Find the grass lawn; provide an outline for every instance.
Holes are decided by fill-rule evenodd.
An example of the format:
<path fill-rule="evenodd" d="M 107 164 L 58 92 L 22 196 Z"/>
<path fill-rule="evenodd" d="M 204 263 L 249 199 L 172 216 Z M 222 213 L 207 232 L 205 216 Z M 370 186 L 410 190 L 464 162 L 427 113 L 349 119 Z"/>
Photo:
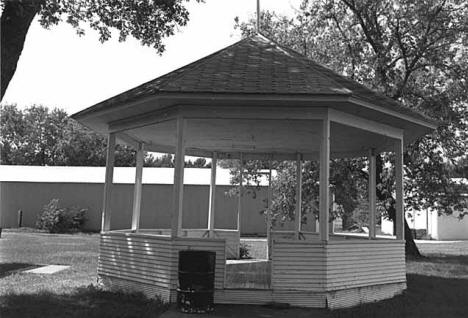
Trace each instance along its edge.
<path fill-rule="evenodd" d="M 165 308 L 157 301 L 147 299 L 141 295 L 127 295 L 102 291 L 96 287 L 96 273 L 98 250 L 98 234 L 54 235 L 29 231 L 18 231 L 4 230 L 0 243 L 0 317 L 158 317 Z M 280 310 L 259 306 L 217 306 L 215 312 L 211 317 L 291 317 L 295 318 L 308 317 L 425 317 L 468 317 L 468 242 L 438 243 L 418 242 L 420 249 L 427 257 L 420 260 L 411 260 L 407 261 L 408 289 L 405 294 L 382 302 L 364 305 L 349 309 L 332 311 L 294 308 Z M 59 265 L 70 265 L 70 268 L 52 275 L 21 273 L 21 269 L 50 264 Z M 173 312 L 166 312 L 163 317 L 187 317 Z"/>
<path fill-rule="evenodd" d="M 157 301 L 147 299 L 141 295 L 127 295 L 116 293 L 105 292 L 96 287 L 99 234 L 48 234 L 29 231 L 12 231 L 4 230 L 0 242 L 0 317 L 107 317 L 156 317 L 166 308 Z M 31 274 L 23 273 L 19 270 L 33 265 L 70 265 L 69 269 L 53 274 Z"/>

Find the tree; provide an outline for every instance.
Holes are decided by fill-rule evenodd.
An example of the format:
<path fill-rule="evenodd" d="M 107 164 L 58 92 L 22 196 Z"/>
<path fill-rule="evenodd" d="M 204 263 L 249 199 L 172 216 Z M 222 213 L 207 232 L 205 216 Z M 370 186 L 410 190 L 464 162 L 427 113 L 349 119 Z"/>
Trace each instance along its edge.
<path fill-rule="evenodd" d="M 1 93 L 0 100 L 3 98 L 9 83 L 15 72 L 18 60 L 22 52 L 26 35 L 34 18 L 38 15 L 40 24 L 44 27 L 48 28 L 63 21 L 68 23 L 75 28 L 78 35 L 84 35 L 83 25 L 86 24 L 99 33 L 100 41 L 103 42 L 111 38 L 113 30 L 117 30 L 119 40 L 124 41 L 129 35 L 140 41 L 144 45 L 153 46 L 160 55 L 165 49 L 163 42 L 164 37 L 172 36 L 178 27 L 186 25 L 189 14 L 184 4 L 187 0 L 143 0 L 139 1 L 127 0 L 105 1 L 70 0 L 5 0 L 1 5 L 3 10 L 1 18 Z"/>
<path fill-rule="evenodd" d="M 291 19 L 268 12 L 262 12 L 262 33 L 282 44 L 292 48 L 331 68 L 380 92 L 419 112 L 427 114 L 443 123 L 432 135 L 421 138 L 407 148 L 404 156 L 405 172 L 405 190 L 406 208 L 419 209 L 431 207 L 441 213 L 451 214 L 454 209 L 466 207 L 468 203 L 461 199 L 461 190 L 450 176 L 450 166 L 455 166 L 467 158 L 468 86 L 468 52 L 467 48 L 468 38 L 468 3 L 464 1 L 375 1 L 333 0 L 311 1 L 303 0 L 295 18 Z M 393 161 L 392 154 L 381 154 L 378 158 L 378 181 L 377 196 L 389 219 L 395 220 L 395 207 L 393 170 L 386 164 Z M 406 223 L 407 254 L 420 255 Z M 254 21 L 236 24 L 246 35 L 254 31 Z M 360 167 L 356 166 L 354 170 L 359 174 Z M 362 179 L 368 178 L 364 172 Z"/>
<path fill-rule="evenodd" d="M 33 105 L 21 111 L 14 105 L 5 105 L 0 108 L 0 143 L 1 147 L 0 158 L 0 164 L 19 165 L 39 165 L 100 166 L 106 165 L 106 139 L 101 135 L 90 130 L 67 116 L 66 112 L 60 109 L 52 109 L 42 106 Z M 135 151 L 128 147 L 117 144 L 116 149 L 115 166 L 135 166 Z"/>

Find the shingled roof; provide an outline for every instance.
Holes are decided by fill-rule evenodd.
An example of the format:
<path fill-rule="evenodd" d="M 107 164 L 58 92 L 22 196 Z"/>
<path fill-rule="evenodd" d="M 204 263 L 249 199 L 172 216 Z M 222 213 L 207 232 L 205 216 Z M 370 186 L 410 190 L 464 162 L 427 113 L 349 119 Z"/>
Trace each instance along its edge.
<path fill-rule="evenodd" d="M 346 78 L 294 51 L 283 47 L 262 35 L 257 34 L 241 40 L 212 54 L 176 70 L 102 102 L 74 115 L 81 115 L 85 113 L 111 108 L 116 105 L 131 102 L 142 98 L 164 93 L 243 94 L 296 95 L 315 96 L 319 95 L 338 96 L 349 96 L 420 119 L 429 120 L 424 116 L 381 94 L 375 92 L 356 82 Z"/>

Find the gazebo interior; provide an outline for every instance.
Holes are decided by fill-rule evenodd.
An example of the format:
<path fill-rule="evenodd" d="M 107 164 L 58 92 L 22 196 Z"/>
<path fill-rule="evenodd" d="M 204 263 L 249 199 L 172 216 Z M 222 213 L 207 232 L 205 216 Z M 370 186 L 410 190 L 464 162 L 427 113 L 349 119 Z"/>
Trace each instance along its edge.
<path fill-rule="evenodd" d="M 108 136 L 108 147 L 98 276 L 106 287 L 142 291 L 149 296 L 160 296 L 164 301 L 174 302 L 176 298 L 178 251 L 190 249 L 216 251 L 215 288 L 215 303 L 263 304 L 277 302 L 306 307 L 337 308 L 388 298 L 400 293 L 406 288 L 403 195 L 403 150 L 405 145 L 435 128 L 435 124 L 422 116 L 356 83 L 338 75 L 293 51 L 282 47 L 261 35 L 254 35 L 191 64 L 75 114 L 74 118 L 91 128 Z M 316 232 L 303 231 L 301 227 L 301 181 L 296 191 L 296 221 L 294 230 L 287 232 L 268 231 L 268 260 L 261 262 L 257 261 L 243 262 L 225 260 L 239 256 L 240 226 L 233 230 L 215 228 L 216 161 L 220 159 L 241 159 L 241 164 L 248 160 L 288 160 L 297 162 L 297 177 L 301 180 L 303 160 L 318 160 L 320 172 L 319 225 Z M 367 157 L 369 162 L 369 235 L 365 237 L 336 235 L 330 231 L 330 196 L 329 179 L 331 158 Z M 140 213 L 144 151 L 171 153 L 175 155 L 173 205 L 166 207 L 171 214 L 171 228 L 140 229 Z M 184 190 L 184 159 L 186 155 L 213 158 L 207 227 L 202 229 L 182 229 Z M 129 229 L 111 229 L 111 209 L 115 142 L 129 145 L 137 149 L 137 156 L 132 224 Z M 396 236 L 384 239 L 376 236 L 375 156 L 383 152 L 395 152 L 396 198 Z M 237 222 L 245 212 L 239 203 Z"/>

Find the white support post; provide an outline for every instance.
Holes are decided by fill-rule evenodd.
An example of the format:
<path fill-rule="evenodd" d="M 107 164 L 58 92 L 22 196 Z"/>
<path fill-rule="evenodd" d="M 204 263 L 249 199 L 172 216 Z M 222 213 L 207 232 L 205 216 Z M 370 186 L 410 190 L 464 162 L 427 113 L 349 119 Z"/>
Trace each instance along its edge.
<path fill-rule="evenodd" d="M 299 239 L 300 234 L 301 230 L 302 212 L 302 159 L 300 154 L 298 152 L 297 156 L 296 171 L 296 183 L 297 181 L 296 190 L 296 195 L 295 218 L 295 222 L 296 238 Z"/>
<path fill-rule="evenodd" d="M 242 204 L 243 190 L 243 176 L 244 170 L 243 159 L 243 155 L 244 154 L 240 153 L 240 174 L 239 193 L 238 201 L 237 220 L 237 229 L 240 236 L 241 226 Z"/>
<path fill-rule="evenodd" d="M 267 163 L 269 163 L 268 185 L 267 202 L 267 257 L 270 261 L 271 257 L 272 247 L 272 240 L 271 233 L 272 227 L 271 214 L 272 194 L 271 181 L 272 175 L 271 164 L 271 160 Z"/>
<path fill-rule="evenodd" d="M 185 131 L 185 120 L 180 116 L 177 120 L 177 125 L 176 140 L 177 140 L 175 157 L 174 180 L 173 200 L 171 220 L 171 237 L 175 237 L 179 236 L 182 227 L 183 209 L 183 186 L 184 180 L 185 146 L 185 139 L 184 135 Z"/>
<path fill-rule="evenodd" d="M 217 158 L 217 154 L 215 151 L 212 156 L 211 169 L 210 191 L 209 204 L 208 219 L 208 223 L 209 237 L 214 237 L 215 212 L 215 206 L 216 188 Z"/>
<path fill-rule="evenodd" d="M 374 148 L 369 150 L 368 160 L 369 164 L 368 171 L 368 186 L 369 208 L 369 239 L 375 239 L 376 235 L 376 156 Z"/>
<path fill-rule="evenodd" d="M 396 238 L 399 240 L 405 240 L 405 232 L 404 227 L 405 223 L 403 191 L 404 191 L 403 184 L 403 141 L 404 140 L 400 139 L 395 142 L 395 168 L 396 190 L 396 203 L 395 201 L 396 209 L 395 213 L 396 227 Z"/>
<path fill-rule="evenodd" d="M 105 179 L 104 190 L 103 205 L 102 216 L 101 231 L 105 232 L 110 230 L 111 210 L 111 205 L 113 182 L 114 163 L 115 153 L 115 133 L 110 133 L 108 136 L 107 151 L 106 166 Z"/>
<path fill-rule="evenodd" d="M 144 145 L 140 141 L 136 154 L 136 164 L 135 179 L 134 192 L 133 203 L 132 226 L 131 230 L 135 232 L 139 230 L 140 216 L 141 207 L 142 189 L 142 178 L 144 158 Z"/>
<path fill-rule="evenodd" d="M 330 121 L 328 115 L 323 121 L 320 152 L 320 184 L 319 213 L 319 227 L 320 239 L 323 241 L 329 241 L 329 207 L 330 203 L 329 192 L 329 172 L 330 162 L 329 164 L 330 156 Z"/>

